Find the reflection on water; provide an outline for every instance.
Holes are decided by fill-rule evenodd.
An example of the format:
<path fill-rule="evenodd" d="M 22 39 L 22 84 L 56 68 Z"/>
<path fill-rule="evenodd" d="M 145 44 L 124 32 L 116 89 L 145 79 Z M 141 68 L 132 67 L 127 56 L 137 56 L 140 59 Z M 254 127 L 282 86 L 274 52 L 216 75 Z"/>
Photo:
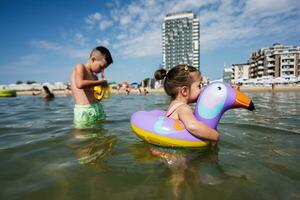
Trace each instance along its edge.
<path fill-rule="evenodd" d="M 117 137 L 115 136 L 109 136 L 106 129 L 75 129 L 71 131 L 71 135 L 75 138 L 69 144 L 70 147 L 74 149 L 76 156 L 78 156 L 80 165 L 81 164 L 94 164 L 102 159 L 110 153 L 112 152 L 114 144 L 116 143 Z"/>
<path fill-rule="evenodd" d="M 129 120 L 132 113 L 139 110 L 166 109 L 170 100 L 164 95 L 134 96 L 116 95 L 103 103 L 108 118 L 102 123 L 97 124 L 89 129 L 75 129 L 73 123 L 73 101 L 71 97 L 57 97 L 52 101 L 46 102 L 36 97 L 18 97 L 8 99 L 4 98 L 0 99 L 0 119 L 0 180 L 1 188 L 0 195 L 1 199 L 148 199 L 283 199 L 300 199 L 300 178 L 299 174 L 300 164 L 300 100 L 300 93 L 294 92 L 281 93 L 249 93 L 255 104 L 256 108 L 254 112 L 243 110 L 231 110 L 226 113 L 218 127 L 221 137 L 220 141 L 217 146 L 204 149 L 195 149 L 191 150 L 156 147 L 141 141 L 131 130 Z"/>
<path fill-rule="evenodd" d="M 187 149 L 173 148 L 161 147 L 149 145 L 136 144 L 132 146 L 132 151 L 136 159 L 140 162 L 146 164 L 153 162 L 159 161 L 168 167 L 164 170 L 167 171 L 166 183 L 164 187 L 169 188 L 171 199 L 190 199 L 196 198 L 191 190 L 196 187 L 202 185 L 210 186 L 221 185 L 226 179 L 246 181 L 246 177 L 232 176 L 227 174 L 218 163 L 218 153 L 219 149 L 216 147 L 211 147 L 200 149 Z"/>

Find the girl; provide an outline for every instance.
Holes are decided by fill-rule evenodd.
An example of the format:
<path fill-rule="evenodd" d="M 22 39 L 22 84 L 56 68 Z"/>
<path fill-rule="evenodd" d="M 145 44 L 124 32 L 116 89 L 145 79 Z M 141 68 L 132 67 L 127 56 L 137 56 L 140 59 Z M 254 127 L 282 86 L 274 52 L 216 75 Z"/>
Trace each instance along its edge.
<path fill-rule="evenodd" d="M 156 71 L 154 75 L 157 80 L 164 80 L 164 87 L 165 91 L 171 98 L 171 103 L 166 113 L 166 116 L 174 119 L 182 121 L 185 127 L 189 132 L 195 136 L 200 138 L 204 138 L 213 141 L 218 141 L 219 135 L 217 131 L 207 126 L 203 123 L 197 120 L 194 116 L 193 111 L 188 104 L 190 103 L 195 103 L 200 93 L 200 90 L 202 86 L 202 79 L 200 71 L 195 68 L 191 66 L 185 65 L 178 65 L 173 68 L 167 73 L 165 69 L 160 69 Z"/>

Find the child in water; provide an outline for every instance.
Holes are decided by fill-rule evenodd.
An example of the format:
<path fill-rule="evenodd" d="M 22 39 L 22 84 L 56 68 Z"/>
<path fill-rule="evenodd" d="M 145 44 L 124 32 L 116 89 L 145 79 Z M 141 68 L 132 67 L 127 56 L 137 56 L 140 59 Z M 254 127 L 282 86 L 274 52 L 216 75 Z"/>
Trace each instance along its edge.
<path fill-rule="evenodd" d="M 109 83 L 105 80 L 98 80 L 97 74 L 101 72 L 111 64 L 113 63 L 112 57 L 108 49 L 102 46 L 100 46 L 93 49 L 91 53 L 89 58 L 85 64 L 76 64 L 71 74 L 71 88 L 73 95 L 75 103 L 74 110 L 74 118 L 75 124 L 79 127 L 83 124 L 95 122 L 101 120 L 105 119 L 105 113 L 103 109 L 102 105 L 94 95 L 93 87 L 96 86 L 107 87 Z"/>
<path fill-rule="evenodd" d="M 42 93 L 42 98 L 43 96 L 44 100 L 48 101 L 49 100 L 53 100 L 55 96 L 54 95 L 49 89 L 47 86 L 43 86 L 43 91 L 42 91 L 38 93 L 34 93 L 33 91 L 32 95 L 37 96 L 37 95 L 41 95 Z"/>
<path fill-rule="evenodd" d="M 197 120 L 194 115 L 192 108 L 187 104 L 191 103 L 195 103 L 200 93 L 200 90 L 202 86 L 202 79 L 200 71 L 195 68 L 191 66 L 185 65 L 177 65 L 168 72 L 164 69 L 160 69 L 156 71 L 154 75 L 157 80 L 164 80 L 164 87 L 165 91 L 171 98 L 171 102 L 169 107 L 166 113 L 166 116 L 174 119 L 179 120 L 183 123 L 185 127 L 190 133 L 199 138 L 204 138 L 210 140 L 214 142 L 218 141 L 219 135 L 217 131 L 207 126 L 203 123 Z"/>

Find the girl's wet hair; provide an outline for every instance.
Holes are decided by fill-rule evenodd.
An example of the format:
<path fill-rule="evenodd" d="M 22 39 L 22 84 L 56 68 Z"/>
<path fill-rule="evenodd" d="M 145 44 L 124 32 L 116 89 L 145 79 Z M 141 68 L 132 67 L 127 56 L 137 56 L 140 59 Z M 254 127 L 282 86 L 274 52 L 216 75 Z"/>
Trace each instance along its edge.
<path fill-rule="evenodd" d="M 161 80 L 165 79 L 164 82 L 164 88 L 167 94 L 173 99 L 175 99 L 178 94 L 179 90 L 177 89 L 180 87 L 186 86 L 190 88 L 191 84 L 193 83 L 193 79 L 191 75 L 192 72 L 198 72 L 201 77 L 201 74 L 199 70 L 198 70 L 194 67 L 188 65 L 180 64 L 178 65 L 177 65 L 167 72 L 165 69 L 159 69 L 155 72 L 154 76 L 156 80 Z"/>

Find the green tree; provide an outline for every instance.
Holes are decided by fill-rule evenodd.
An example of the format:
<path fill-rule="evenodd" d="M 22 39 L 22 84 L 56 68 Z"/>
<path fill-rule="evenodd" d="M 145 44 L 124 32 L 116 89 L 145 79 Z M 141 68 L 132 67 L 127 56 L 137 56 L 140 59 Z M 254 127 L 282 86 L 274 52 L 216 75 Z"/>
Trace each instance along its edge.
<path fill-rule="evenodd" d="M 27 81 L 26 83 L 29 84 L 33 84 L 37 82 L 35 81 Z"/>

